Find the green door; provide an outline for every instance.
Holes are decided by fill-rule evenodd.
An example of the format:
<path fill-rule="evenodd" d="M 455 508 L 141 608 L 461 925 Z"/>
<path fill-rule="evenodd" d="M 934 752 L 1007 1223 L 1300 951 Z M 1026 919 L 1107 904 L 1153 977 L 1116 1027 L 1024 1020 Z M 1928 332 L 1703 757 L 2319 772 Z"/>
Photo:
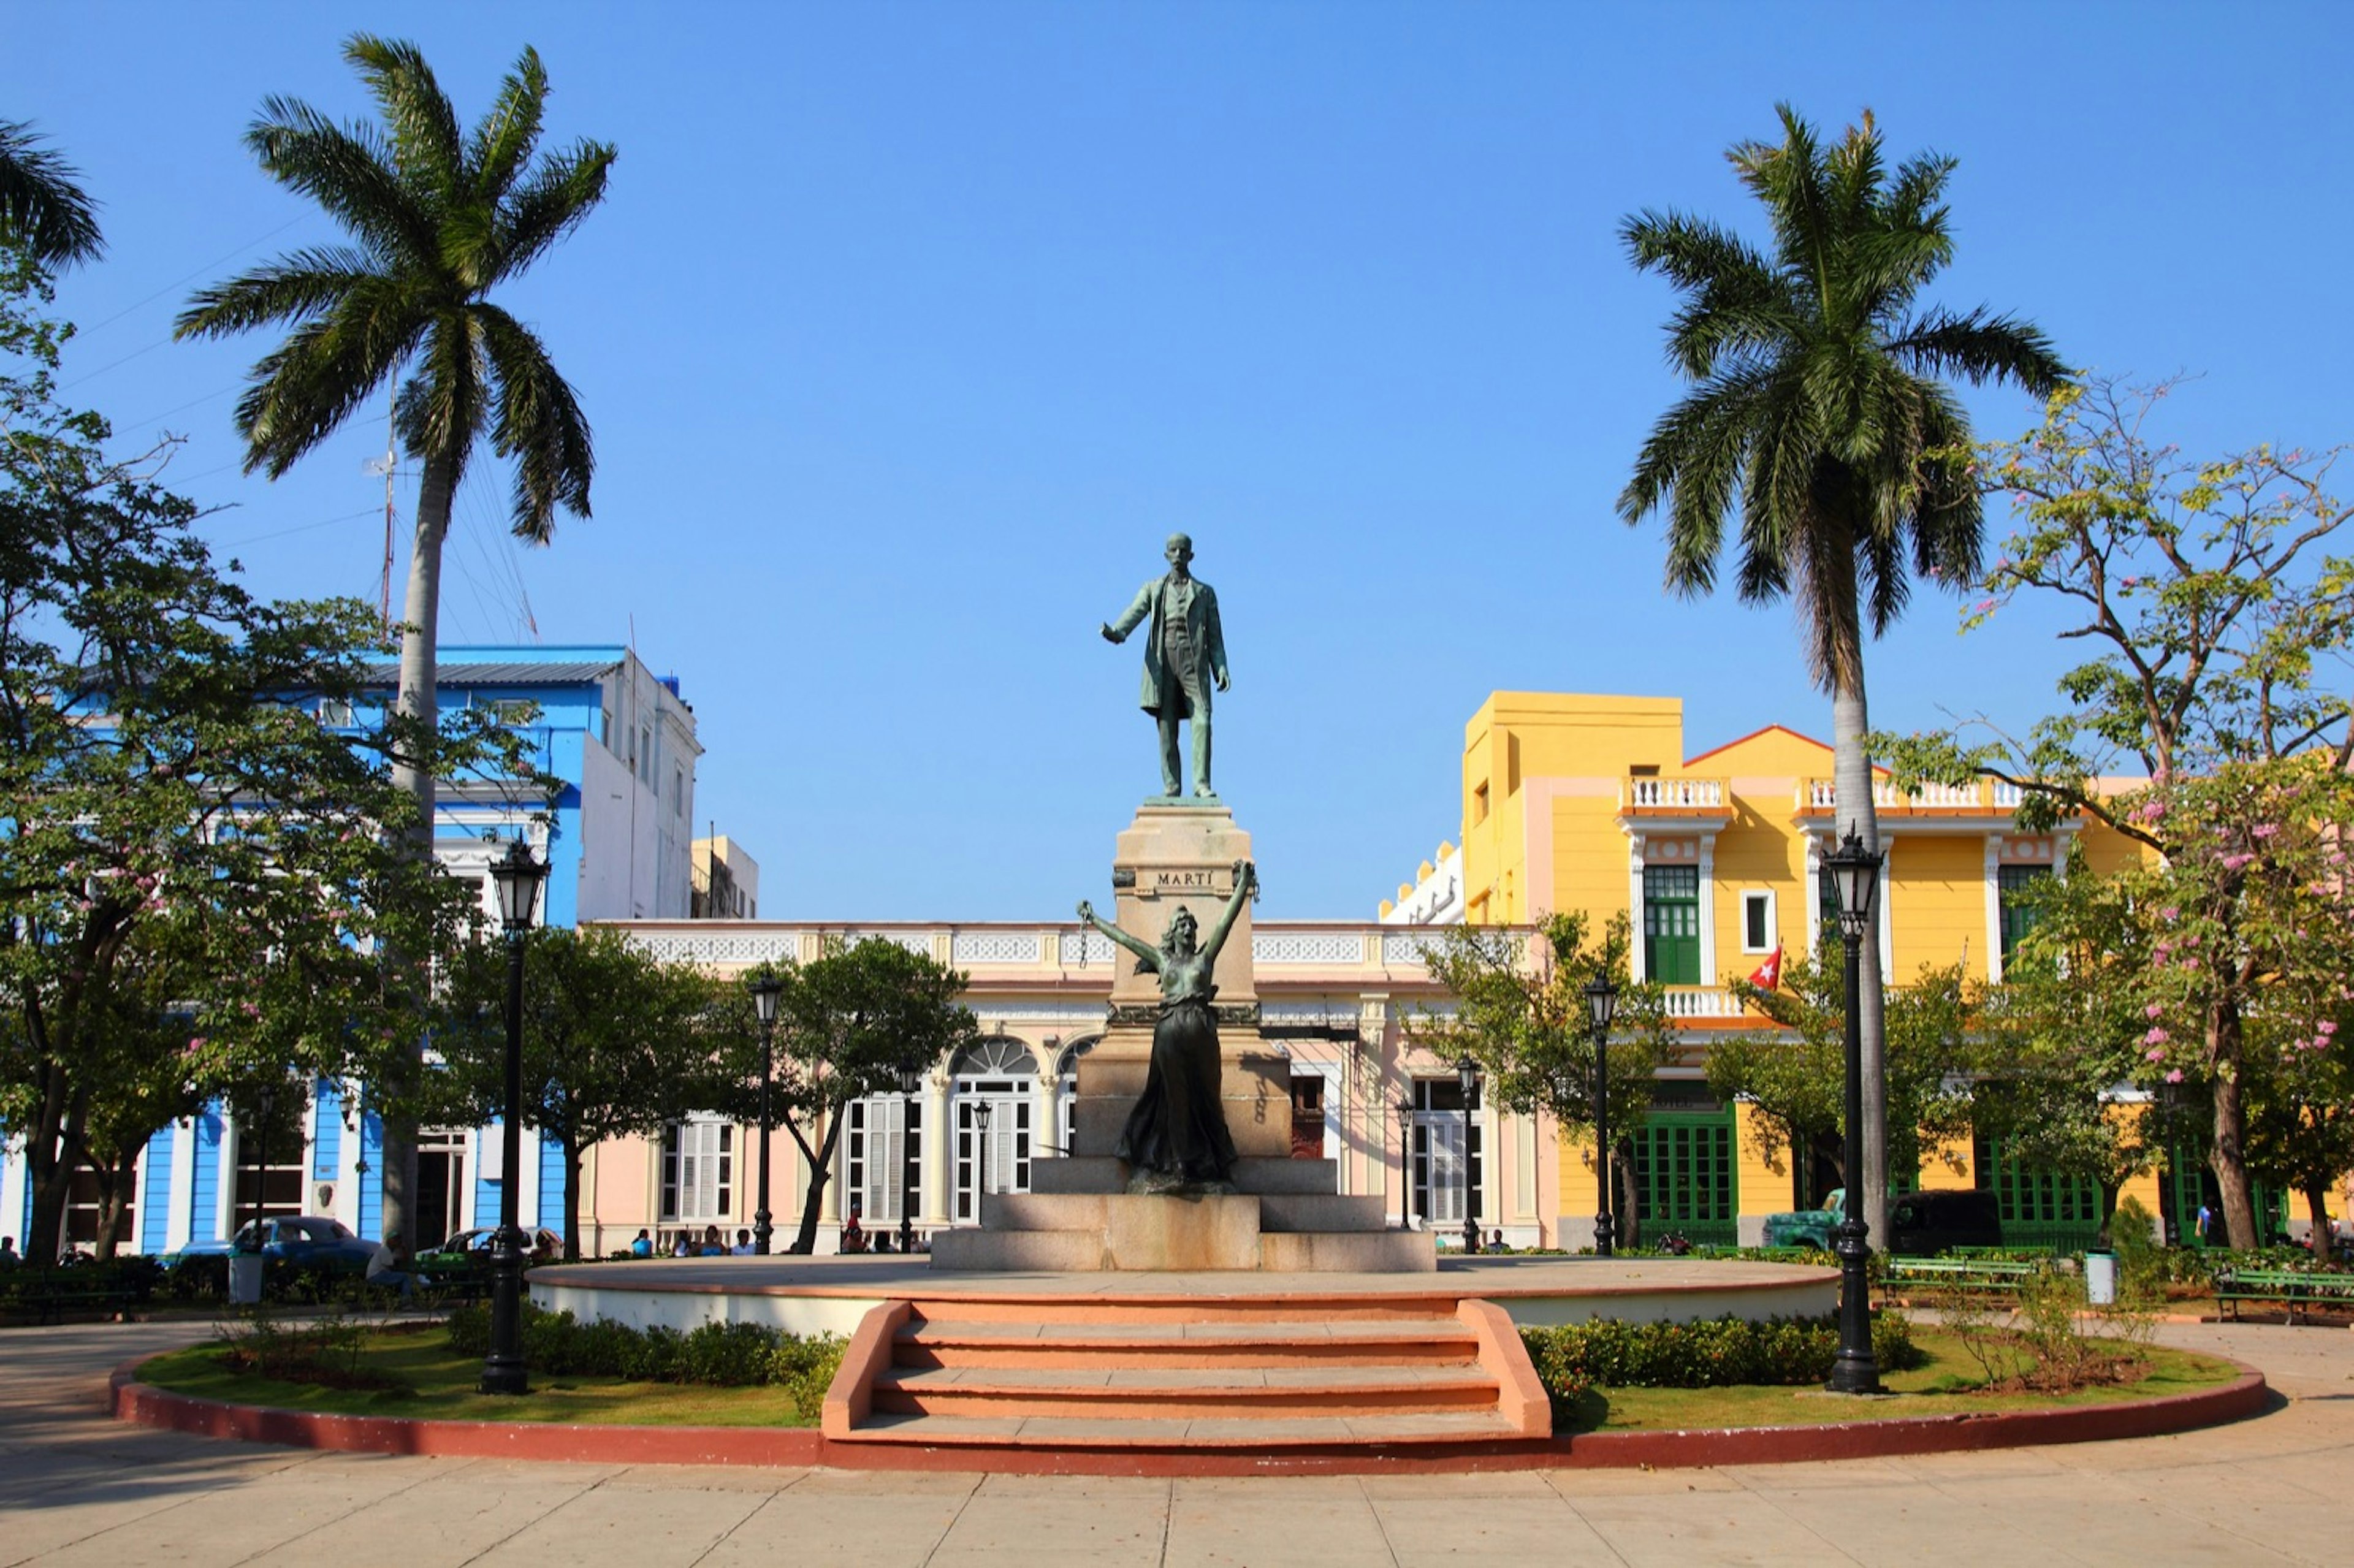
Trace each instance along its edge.
<path fill-rule="evenodd" d="M 1646 866 L 1643 873 L 1645 959 L 1647 978 L 1658 983 L 1693 985 L 1702 983 L 1700 954 L 1699 870 L 1694 866 Z"/>
<path fill-rule="evenodd" d="M 1655 1110 L 1633 1134 L 1641 1245 L 1649 1247 L 1670 1232 L 1698 1245 L 1730 1245 L 1738 1243 L 1737 1168 L 1734 1162 L 1734 1115 L 1729 1108 L 1716 1112 L 1667 1113 Z"/>

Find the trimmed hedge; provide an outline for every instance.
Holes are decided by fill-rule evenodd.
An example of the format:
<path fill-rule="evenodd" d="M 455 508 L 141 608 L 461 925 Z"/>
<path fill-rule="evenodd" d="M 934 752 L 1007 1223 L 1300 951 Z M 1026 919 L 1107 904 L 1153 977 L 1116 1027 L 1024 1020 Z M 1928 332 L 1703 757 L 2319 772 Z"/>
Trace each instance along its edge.
<path fill-rule="evenodd" d="M 1557 1418 L 1566 1417 L 1596 1387 L 1695 1388 L 1740 1384 L 1779 1386 L 1821 1383 L 1829 1376 L 1840 1341 L 1836 1316 L 1815 1319 L 1771 1319 L 1760 1323 L 1731 1317 L 1676 1323 L 1600 1319 L 1551 1328 L 1522 1328 L 1519 1332 L 1548 1392 Z M 1872 1324 L 1873 1354 L 1883 1372 L 1921 1366 L 1925 1358 L 1912 1340 L 1909 1323 L 1899 1314 L 1877 1314 Z"/>
<path fill-rule="evenodd" d="M 736 1387 L 776 1384 L 790 1390 L 798 1414 L 812 1423 L 820 1418 L 824 1395 L 839 1366 L 845 1342 L 832 1334 L 805 1338 L 748 1322 L 709 1322 L 684 1333 L 660 1324 L 642 1330 L 605 1319 L 581 1323 L 568 1310 L 548 1313 L 525 1301 L 522 1327 L 526 1367 L 547 1375 L 607 1376 L 632 1382 L 695 1383 Z M 449 1343 L 456 1354 L 472 1357 L 488 1352 L 491 1319 L 486 1306 L 453 1308 L 448 1319 Z"/>

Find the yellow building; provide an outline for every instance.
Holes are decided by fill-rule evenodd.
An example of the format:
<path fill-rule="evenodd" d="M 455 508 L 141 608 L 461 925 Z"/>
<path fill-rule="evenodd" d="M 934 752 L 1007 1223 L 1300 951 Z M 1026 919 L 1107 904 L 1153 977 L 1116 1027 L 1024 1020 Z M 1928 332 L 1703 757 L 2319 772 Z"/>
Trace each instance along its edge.
<path fill-rule="evenodd" d="M 1748 1107 L 1716 1104 L 1702 1078 L 1707 1043 L 1729 1031 L 1766 1028 L 1726 987 L 1778 951 L 1813 952 L 1835 907 L 1820 870 L 1837 820 L 1831 747 L 1778 724 L 1688 757 L 1680 699 L 1495 692 L 1466 726 L 1461 870 L 1466 919 L 1518 926 L 1556 911 L 1583 911 L 1596 927 L 1617 913 L 1630 917 L 1635 975 L 1666 984 L 1681 1045 L 1637 1147 L 1651 1227 L 1678 1229 L 1694 1241 L 1755 1241 L 1765 1215 L 1813 1202 L 1816 1173 L 1752 1137 Z M 2021 834 L 2013 826 L 2017 790 L 1992 781 L 1901 794 L 1882 779 L 1873 800 L 1886 860 L 1877 909 L 1884 971 L 1895 984 L 1928 967 L 1960 963 L 1972 978 L 1999 980 L 2004 953 L 2020 933 L 2017 891 L 2030 878 L 2064 873 L 2071 840 L 2082 834 L 2085 863 L 2096 873 L 2127 863 L 2134 847 L 2099 824 L 2068 821 L 2048 834 Z M 1993 1186 L 2029 1226 L 2065 1228 L 2083 1220 L 2087 1195 L 2065 1183 L 1997 1166 L 1982 1147 L 1939 1150 L 1917 1174 L 1923 1186 Z M 1591 1236 L 1592 1148 L 1564 1145 L 1559 1161 L 1561 1239 L 1574 1245 Z M 2155 1177 L 2132 1192 L 2159 1213 Z"/>

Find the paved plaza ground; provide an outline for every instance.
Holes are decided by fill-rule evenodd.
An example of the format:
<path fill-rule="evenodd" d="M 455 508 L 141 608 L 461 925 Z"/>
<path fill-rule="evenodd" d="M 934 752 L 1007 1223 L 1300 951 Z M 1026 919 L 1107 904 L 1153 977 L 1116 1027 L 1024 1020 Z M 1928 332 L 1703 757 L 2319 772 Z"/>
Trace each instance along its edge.
<path fill-rule="evenodd" d="M 334 1568 L 516 1563 L 567 1568 L 760 1563 L 1077 1568 L 1095 1565 L 1529 1563 L 2343 1563 L 2354 1467 L 2354 1334 L 2341 1329 L 2169 1325 L 2165 1340 L 2254 1363 L 2285 1398 L 2271 1414 L 2221 1429 L 2140 1441 L 1868 1461 L 1698 1470 L 1179 1480 L 598 1466 L 318 1454 L 170 1435 L 117 1425 L 101 1413 L 107 1372 L 121 1360 L 204 1338 L 205 1324 L 176 1323 L 0 1330 L 0 1568 L 18 1563 L 333 1564 Z"/>

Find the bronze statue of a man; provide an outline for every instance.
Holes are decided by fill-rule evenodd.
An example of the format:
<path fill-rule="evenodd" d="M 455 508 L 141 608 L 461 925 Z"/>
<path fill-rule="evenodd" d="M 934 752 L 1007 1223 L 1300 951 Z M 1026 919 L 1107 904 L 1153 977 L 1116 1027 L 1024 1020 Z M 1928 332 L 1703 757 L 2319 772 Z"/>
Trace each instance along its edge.
<path fill-rule="evenodd" d="M 1197 797 L 1215 799 L 1212 779 L 1212 692 L 1228 689 L 1229 675 L 1215 595 L 1209 586 L 1190 575 L 1193 544 L 1185 533 L 1171 535 L 1164 551 L 1172 570 L 1145 585 L 1119 620 L 1101 626 L 1101 636 L 1118 645 L 1148 616 L 1151 623 L 1145 650 L 1140 706 L 1156 716 L 1164 797 L 1176 799 L 1183 793 L 1179 767 L 1179 722 L 1191 720 L 1193 792 Z"/>

